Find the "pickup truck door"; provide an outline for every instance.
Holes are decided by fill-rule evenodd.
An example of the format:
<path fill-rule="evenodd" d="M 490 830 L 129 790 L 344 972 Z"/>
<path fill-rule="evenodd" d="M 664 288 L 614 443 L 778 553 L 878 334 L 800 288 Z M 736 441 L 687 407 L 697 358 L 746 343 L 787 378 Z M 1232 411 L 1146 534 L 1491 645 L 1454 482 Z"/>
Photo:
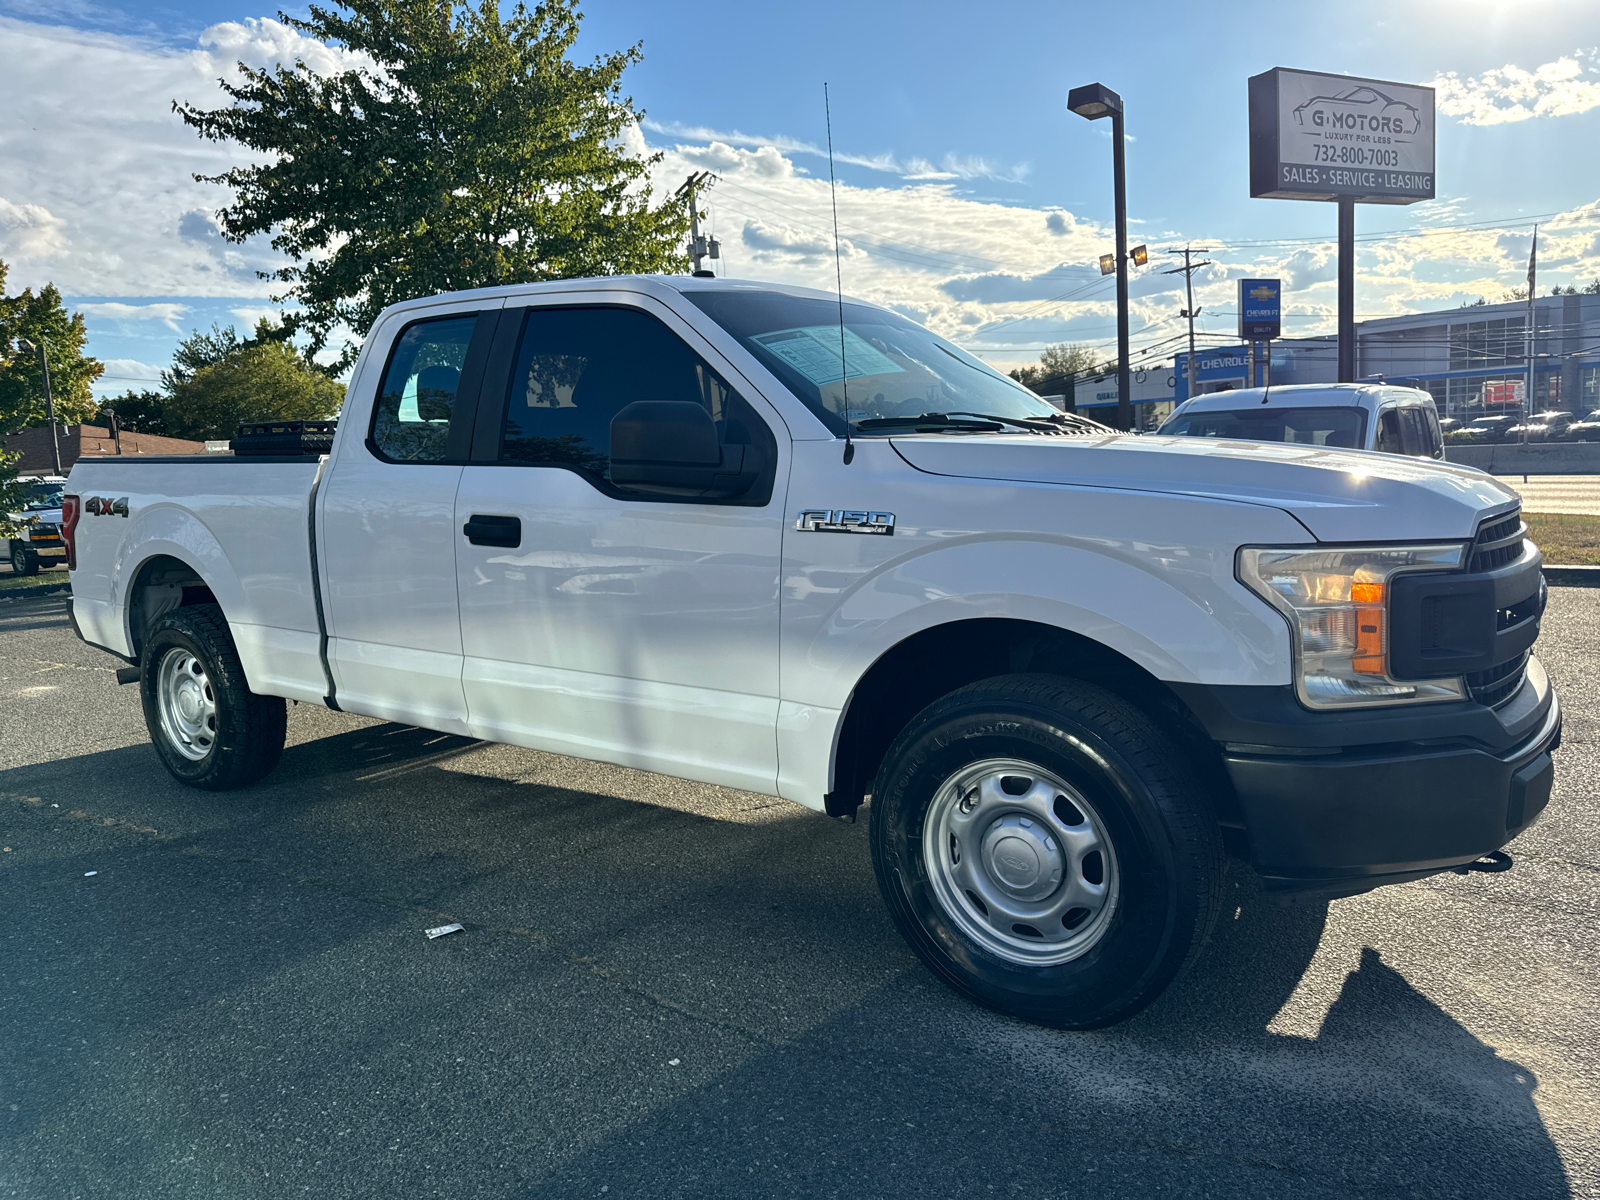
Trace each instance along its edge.
<path fill-rule="evenodd" d="M 775 792 L 778 691 L 778 592 L 788 434 L 761 400 L 748 400 L 726 382 L 737 377 L 703 342 L 698 352 L 685 339 L 696 335 L 662 304 L 636 295 L 623 304 L 551 303 L 503 310 L 481 397 L 471 460 L 463 472 L 455 513 L 465 692 L 472 735 L 768 793 Z M 636 400 L 690 400 L 708 407 L 724 442 L 758 444 L 769 464 L 764 481 L 746 496 L 726 502 L 677 501 L 625 492 L 608 482 L 610 421 L 618 410 Z"/>
<path fill-rule="evenodd" d="M 329 636 L 329 663 L 342 709 L 454 733 L 467 734 L 466 705 L 461 683 L 462 654 L 457 605 L 455 496 L 471 443 L 474 406 L 502 300 L 451 303 L 397 314 L 374 332 L 373 348 L 382 355 L 364 366 L 346 406 L 366 427 L 347 431 L 319 489 L 318 539 Z"/>

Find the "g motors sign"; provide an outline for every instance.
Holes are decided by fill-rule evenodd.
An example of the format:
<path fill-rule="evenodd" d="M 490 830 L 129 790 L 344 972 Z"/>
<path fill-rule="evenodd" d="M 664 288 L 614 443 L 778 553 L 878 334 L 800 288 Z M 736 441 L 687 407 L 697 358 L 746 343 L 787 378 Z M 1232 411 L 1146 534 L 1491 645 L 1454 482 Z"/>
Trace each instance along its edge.
<path fill-rule="evenodd" d="M 1277 68 L 1249 79 L 1251 190 L 1252 197 L 1318 200 L 1350 199 L 1370 203 L 1407 204 L 1435 197 L 1435 96 L 1432 88 L 1340 75 Z"/>

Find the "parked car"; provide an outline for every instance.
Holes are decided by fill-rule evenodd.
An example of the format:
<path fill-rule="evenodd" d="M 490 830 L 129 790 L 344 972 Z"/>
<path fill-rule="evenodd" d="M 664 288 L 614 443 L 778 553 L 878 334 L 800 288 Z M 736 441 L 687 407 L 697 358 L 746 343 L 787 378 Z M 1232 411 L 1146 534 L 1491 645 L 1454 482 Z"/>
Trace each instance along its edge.
<path fill-rule="evenodd" d="M 1459 419 L 1455 418 L 1446 417 L 1439 419 L 1439 426 L 1441 433 L 1446 436 L 1459 430 L 1463 427 L 1463 423 Z"/>
<path fill-rule="evenodd" d="M 432 296 L 385 309 L 368 334 L 326 453 L 294 453 L 293 429 L 239 437 L 234 456 L 87 458 L 74 465 L 64 509 L 76 631 L 129 664 L 156 752 L 175 780 L 206 790 L 241 788 L 270 772 L 285 743 L 285 699 L 783 797 L 833 817 L 853 817 L 869 798 L 871 860 L 892 920 L 936 975 L 978 1002 L 1049 1026 L 1101 1027 L 1142 1009 L 1198 954 L 1223 898 L 1224 832 L 1274 892 L 1342 896 L 1468 864 L 1531 825 L 1550 798 L 1562 710 L 1533 649 L 1546 593 L 1514 490 L 1481 471 L 1312 440 L 1129 436 L 1079 421 L 898 314 L 822 292 L 718 279 L 617 276 Z M 1364 446 L 1362 421 L 1385 410 L 1381 387 L 1365 407 L 1337 389 L 1335 430 Z M 1307 409 L 1276 398 L 1262 407 L 1288 422 Z"/>
<path fill-rule="evenodd" d="M 20 575 L 36 575 L 42 568 L 66 564 L 66 553 L 60 532 L 62 499 L 66 478 L 57 476 L 45 476 L 29 481 L 23 510 L 9 514 L 13 522 L 21 524 L 19 532 L 8 540 L 8 555 L 13 573 Z"/>
<path fill-rule="evenodd" d="M 1509 430 L 1520 422 L 1520 417 L 1513 415 L 1494 415 L 1475 418 L 1465 428 L 1465 432 L 1470 435 L 1474 442 L 1487 443 L 1498 443 L 1504 441 Z"/>
<path fill-rule="evenodd" d="M 1526 441 L 1531 442 L 1544 442 L 1566 440 L 1571 427 L 1576 421 L 1574 414 L 1564 411 L 1545 411 L 1533 415 L 1526 421 L 1515 424 L 1507 429 L 1504 440 L 1508 442 Z"/>
<path fill-rule="evenodd" d="M 1372 450 L 1421 458 L 1443 459 L 1443 441 L 1434 401 L 1425 390 L 1377 384 L 1329 384 L 1240 389 L 1197 396 L 1180 404 L 1157 431 L 1170 436 L 1244 440 Z"/>
<path fill-rule="evenodd" d="M 1580 419 L 1575 421 L 1567 428 L 1567 439 L 1575 441 L 1600 441 L 1600 415 L 1590 414 Z"/>

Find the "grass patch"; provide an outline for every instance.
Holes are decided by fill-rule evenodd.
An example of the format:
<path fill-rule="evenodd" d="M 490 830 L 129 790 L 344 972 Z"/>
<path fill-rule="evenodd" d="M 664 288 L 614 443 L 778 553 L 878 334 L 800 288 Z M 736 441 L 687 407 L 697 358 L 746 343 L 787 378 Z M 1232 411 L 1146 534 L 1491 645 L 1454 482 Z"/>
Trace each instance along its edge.
<path fill-rule="evenodd" d="M 1523 518 L 1528 527 L 1529 537 L 1540 547 L 1545 563 L 1567 565 L 1600 565 L 1600 516 L 1584 515 L 1524 513 Z"/>
<path fill-rule="evenodd" d="M 34 576 L 19 576 L 8 571 L 0 574 L 0 593 L 18 587 L 27 587 L 45 584 L 66 585 L 69 581 L 69 573 L 63 568 L 40 569 Z"/>

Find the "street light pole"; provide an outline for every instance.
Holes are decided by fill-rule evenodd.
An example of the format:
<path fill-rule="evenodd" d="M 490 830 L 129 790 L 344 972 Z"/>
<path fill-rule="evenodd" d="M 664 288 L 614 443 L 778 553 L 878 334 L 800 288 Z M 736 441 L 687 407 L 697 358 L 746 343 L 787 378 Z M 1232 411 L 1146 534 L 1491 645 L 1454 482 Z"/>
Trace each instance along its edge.
<path fill-rule="evenodd" d="M 59 477 L 63 474 L 60 453 L 57 425 L 53 402 L 46 349 L 44 338 L 37 344 L 27 339 L 18 338 L 18 346 L 25 352 L 38 352 L 42 373 L 51 450 L 55 476 Z"/>
<path fill-rule="evenodd" d="M 1119 95 L 1103 85 L 1096 83 L 1072 89 L 1068 98 L 1068 109 L 1089 120 L 1111 117 L 1112 126 L 1116 249 L 1118 365 L 1117 369 L 1118 389 L 1117 426 L 1124 431 L 1133 426 L 1130 355 L 1126 197 L 1125 182 L 1125 143 L 1123 127 L 1123 104 Z"/>

